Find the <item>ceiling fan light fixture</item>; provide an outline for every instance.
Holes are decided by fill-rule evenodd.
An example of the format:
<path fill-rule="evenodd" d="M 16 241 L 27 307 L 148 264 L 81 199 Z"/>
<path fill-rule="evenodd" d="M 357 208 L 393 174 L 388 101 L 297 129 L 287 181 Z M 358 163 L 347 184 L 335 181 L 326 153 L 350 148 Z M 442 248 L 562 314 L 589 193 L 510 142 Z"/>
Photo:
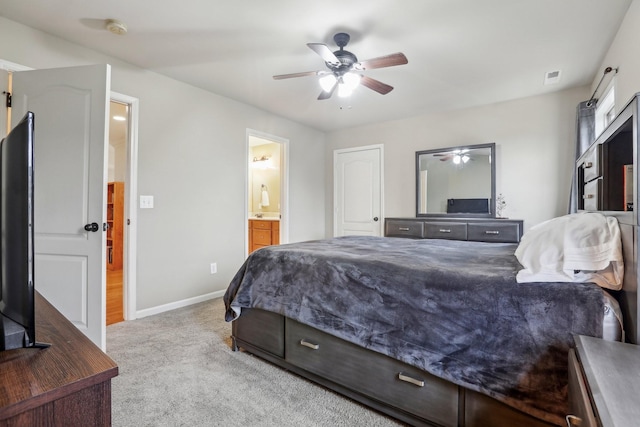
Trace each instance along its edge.
<path fill-rule="evenodd" d="M 361 76 L 358 74 L 349 72 L 342 76 L 342 80 L 344 85 L 346 86 L 352 91 L 360 84 Z"/>
<path fill-rule="evenodd" d="M 319 83 L 321 87 L 324 92 L 330 92 L 336 84 L 337 80 L 336 76 L 332 74 L 328 74 L 323 76 L 319 79 Z"/>
<path fill-rule="evenodd" d="M 353 92 L 353 89 L 352 89 L 345 84 L 343 83 L 339 83 L 338 88 L 338 97 L 342 97 L 342 98 L 351 96 Z"/>
<path fill-rule="evenodd" d="M 331 98 L 336 91 L 339 96 L 345 97 L 350 96 L 357 86 L 361 85 L 380 94 L 385 95 L 391 91 L 393 87 L 360 73 L 368 70 L 406 64 L 408 63 L 406 56 L 400 52 L 370 59 L 363 61 L 359 61 L 356 55 L 344 49 L 350 39 L 349 33 L 337 33 L 333 39 L 340 50 L 332 51 L 325 43 L 307 43 L 307 46 L 323 59 L 329 71 L 310 71 L 276 75 L 272 76 L 276 80 L 307 76 L 322 76 L 318 79 L 323 91 L 316 99 L 325 100 Z"/>

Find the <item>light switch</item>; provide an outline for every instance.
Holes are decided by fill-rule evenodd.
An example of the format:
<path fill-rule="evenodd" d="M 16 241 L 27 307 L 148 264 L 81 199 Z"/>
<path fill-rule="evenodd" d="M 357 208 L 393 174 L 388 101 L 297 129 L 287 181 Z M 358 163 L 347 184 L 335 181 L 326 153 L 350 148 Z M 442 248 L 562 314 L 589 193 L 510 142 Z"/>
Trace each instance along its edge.
<path fill-rule="evenodd" d="M 154 197 L 150 195 L 141 195 L 140 198 L 140 208 L 143 209 L 149 209 L 154 207 Z"/>

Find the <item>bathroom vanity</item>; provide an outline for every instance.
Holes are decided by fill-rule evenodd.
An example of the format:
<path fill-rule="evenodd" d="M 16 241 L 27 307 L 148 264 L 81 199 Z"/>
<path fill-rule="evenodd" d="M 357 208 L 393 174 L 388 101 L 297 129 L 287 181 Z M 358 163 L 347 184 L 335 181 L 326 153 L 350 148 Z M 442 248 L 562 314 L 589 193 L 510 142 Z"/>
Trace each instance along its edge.
<path fill-rule="evenodd" d="M 249 219 L 248 223 L 249 241 L 249 253 L 266 246 L 275 245 L 279 245 L 279 218 L 264 217 L 259 219 Z"/>

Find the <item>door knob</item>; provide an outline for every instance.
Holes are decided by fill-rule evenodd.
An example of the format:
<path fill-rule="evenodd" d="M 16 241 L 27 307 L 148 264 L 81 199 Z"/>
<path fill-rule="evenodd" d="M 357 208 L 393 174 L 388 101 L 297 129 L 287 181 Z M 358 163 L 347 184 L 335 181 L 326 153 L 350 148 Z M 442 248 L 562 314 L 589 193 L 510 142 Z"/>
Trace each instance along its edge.
<path fill-rule="evenodd" d="M 379 218 L 378 217 L 374 217 L 373 219 L 376 223 L 377 222 Z"/>
<path fill-rule="evenodd" d="M 99 226 L 97 223 L 93 222 L 93 223 L 84 225 L 84 229 L 87 231 L 96 232 L 99 230 Z"/>

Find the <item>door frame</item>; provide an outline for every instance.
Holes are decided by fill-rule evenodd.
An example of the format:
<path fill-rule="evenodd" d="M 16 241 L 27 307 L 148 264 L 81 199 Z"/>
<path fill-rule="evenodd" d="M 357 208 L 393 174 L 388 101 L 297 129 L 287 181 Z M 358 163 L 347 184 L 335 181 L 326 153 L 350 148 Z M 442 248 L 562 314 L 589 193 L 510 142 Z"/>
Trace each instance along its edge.
<path fill-rule="evenodd" d="M 139 99 L 112 91 L 109 100 L 129 105 L 127 145 L 127 156 L 124 210 L 124 217 L 125 221 L 124 228 L 123 257 L 123 311 L 124 321 L 137 319 L 136 308 L 136 292 L 137 284 L 136 280 L 137 262 L 137 189 L 138 163 L 138 134 L 139 112 Z"/>
<path fill-rule="evenodd" d="M 250 138 L 254 137 L 271 141 L 271 142 L 280 144 L 281 148 L 280 195 L 280 244 L 289 243 L 289 149 L 290 143 L 288 139 L 252 129 L 246 128 L 244 164 L 245 177 L 244 192 L 244 215 L 245 219 L 244 234 L 244 250 L 245 258 L 249 253 L 249 234 L 248 230 L 249 222 L 248 214 L 249 186 L 249 164 Z"/>
<path fill-rule="evenodd" d="M 379 160 L 380 180 L 380 191 L 379 198 L 380 202 L 379 211 L 379 235 L 382 236 L 384 228 L 384 170 L 384 144 L 374 144 L 365 146 L 347 148 L 334 150 L 333 167 L 333 236 L 337 236 L 338 232 L 338 202 L 338 185 L 339 185 L 336 166 L 339 155 L 347 153 L 360 152 L 372 150 L 378 150 L 380 154 Z"/>

